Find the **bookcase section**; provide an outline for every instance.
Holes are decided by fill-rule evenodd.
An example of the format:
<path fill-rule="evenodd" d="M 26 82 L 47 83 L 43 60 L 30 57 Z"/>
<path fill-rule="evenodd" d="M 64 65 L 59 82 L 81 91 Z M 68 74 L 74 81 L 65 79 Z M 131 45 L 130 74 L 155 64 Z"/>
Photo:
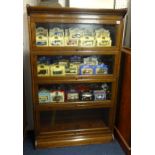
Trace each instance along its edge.
<path fill-rule="evenodd" d="M 115 111 L 117 95 L 117 87 L 119 74 L 122 38 L 123 32 L 123 19 L 127 11 L 128 10 L 94 9 L 60 8 L 56 8 L 36 6 L 29 6 L 28 4 L 27 8 L 29 32 L 29 38 L 32 80 L 32 93 L 34 121 L 35 141 L 35 146 L 39 148 L 58 147 L 80 145 L 100 143 L 109 142 L 113 140 L 113 132 L 115 116 Z"/>

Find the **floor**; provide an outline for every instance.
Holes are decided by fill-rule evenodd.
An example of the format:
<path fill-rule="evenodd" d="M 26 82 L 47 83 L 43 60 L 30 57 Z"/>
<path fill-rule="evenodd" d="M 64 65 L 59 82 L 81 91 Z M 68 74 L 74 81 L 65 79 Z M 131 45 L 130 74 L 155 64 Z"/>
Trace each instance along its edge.
<path fill-rule="evenodd" d="M 121 148 L 118 142 L 115 139 L 113 142 L 105 144 L 100 144 L 86 145 L 82 146 L 66 147 L 61 148 L 43 149 L 34 149 L 32 136 L 28 136 L 30 137 L 25 138 L 23 146 L 23 155 L 125 155 L 125 154 Z"/>

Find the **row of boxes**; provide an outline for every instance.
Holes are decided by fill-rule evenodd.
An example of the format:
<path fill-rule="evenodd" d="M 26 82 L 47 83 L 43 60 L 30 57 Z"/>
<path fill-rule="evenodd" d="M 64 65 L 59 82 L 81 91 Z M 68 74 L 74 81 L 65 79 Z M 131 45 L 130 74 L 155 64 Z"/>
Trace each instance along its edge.
<path fill-rule="evenodd" d="M 39 64 L 37 66 L 37 75 L 40 76 L 57 76 L 74 75 L 89 75 L 108 74 L 108 66 L 103 63 L 99 63 L 97 58 L 92 56 L 93 57 L 87 57 L 83 59 L 83 62 L 80 61 L 82 60 L 78 57 L 75 56 L 71 58 L 70 62 L 66 59 L 59 60 L 58 62 L 54 64 L 50 64 L 39 62 Z"/>
<path fill-rule="evenodd" d="M 77 75 L 78 73 L 78 66 L 73 64 L 70 64 L 69 68 L 67 70 L 64 65 L 50 65 L 42 64 L 38 64 L 37 68 L 37 72 L 38 76 L 58 76 L 73 75 Z"/>
<path fill-rule="evenodd" d="M 110 32 L 107 30 L 103 28 L 97 29 L 98 30 L 89 29 L 73 28 L 63 29 L 56 27 L 48 30 L 48 29 L 42 27 L 38 27 L 36 30 L 36 45 L 39 46 L 73 46 L 92 47 L 99 46 L 103 47 L 110 46 L 112 45 L 112 41 L 110 36 Z"/>
<path fill-rule="evenodd" d="M 74 75 L 95 75 L 108 74 L 108 70 L 107 65 L 102 64 L 94 66 L 92 65 L 80 65 L 80 68 L 79 66 L 74 64 L 70 64 L 69 68 L 66 69 L 64 65 L 51 65 L 39 64 L 37 67 L 37 75 L 40 76 L 57 76 Z"/>
<path fill-rule="evenodd" d="M 65 95 L 66 95 L 66 101 L 70 102 L 83 101 L 99 101 L 106 100 L 106 95 L 107 95 L 105 90 L 98 90 L 90 91 L 80 92 L 80 93 L 77 91 L 73 90 L 66 92 L 66 94 L 65 93 L 65 91 L 61 90 L 51 90 L 53 91 L 45 90 L 46 89 L 39 91 L 38 95 L 39 97 L 39 103 L 43 103 L 58 102 L 65 102 Z"/>

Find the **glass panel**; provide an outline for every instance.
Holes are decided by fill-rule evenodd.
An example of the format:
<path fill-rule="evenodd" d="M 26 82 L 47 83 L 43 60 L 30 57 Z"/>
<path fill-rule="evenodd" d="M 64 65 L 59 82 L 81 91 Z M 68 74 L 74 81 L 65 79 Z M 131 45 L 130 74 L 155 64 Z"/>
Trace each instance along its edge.
<path fill-rule="evenodd" d="M 79 84 L 61 84 L 43 85 L 39 85 L 39 90 L 38 95 L 40 105 L 41 104 L 51 103 L 49 104 L 56 103 L 60 103 L 60 104 L 64 102 L 77 102 L 82 101 L 80 102 L 87 101 L 97 101 L 110 100 L 111 98 L 111 83 L 90 83 L 92 84 L 83 83 Z M 94 103 L 92 102 L 91 102 L 92 104 Z"/>
<path fill-rule="evenodd" d="M 57 76 L 62 76 L 81 75 L 102 75 L 113 74 L 114 58 L 114 56 L 112 55 L 99 55 L 95 56 L 39 56 L 37 62 L 37 74 L 39 77 L 43 77 L 52 76 L 50 77 Z"/>
<path fill-rule="evenodd" d="M 80 24 L 52 23 L 36 23 L 36 45 L 39 46 L 71 46 L 90 47 L 108 47 L 115 46 L 116 38 L 115 39 L 116 33 L 116 25 L 98 24 Z"/>
<path fill-rule="evenodd" d="M 45 131 L 43 132 L 50 131 L 58 131 L 73 130 L 84 129 L 103 128 L 107 126 L 108 124 L 108 114 L 109 110 L 107 109 L 88 109 L 86 110 L 76 110 L 58 111 L 46 111 L 40 112 L 40 125 L 41 131 Z"/>

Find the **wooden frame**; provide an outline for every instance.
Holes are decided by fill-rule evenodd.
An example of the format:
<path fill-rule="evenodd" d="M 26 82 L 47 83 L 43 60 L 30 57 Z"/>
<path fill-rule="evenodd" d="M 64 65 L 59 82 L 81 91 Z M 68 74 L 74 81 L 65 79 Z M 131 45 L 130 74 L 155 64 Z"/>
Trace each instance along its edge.
<path fill-rule="evenodd" d="M 39 6 L 34 7 L 30 6 L 27 6 L 28 19 L 29 31 L 30 55 L 31 62 L 32 80 L 33 105 L 34 117 L 35 139 L 35 145 L 37 148 L 58 147 L 67 146 L 88 144 L 108 142 L 113 140 L 113 134 L 115 115 L 116 104 L 117 94 L 117 86 L 119 75 L 120 62 L 121 54 L 121 49 L 123 29 L 123 18 L 125 15 L 127 10 L 113 10 L 91 9 L 62 8 L 39 7 Z M 116 31 L 115 38 L 116 36 L 115 46 L 109 47 L 39 47 L 35 46 L 35 28 L 37 22 L 45 23 L 49 22 L 64 23 L 86 23 L 107 24 L 111 24 L 115 25 Z M 113 74 L 105 75 L 80 76 L 60 77 L 37 77 L 37 57 L 42 55 L 51 56 L 62 55 L 67 55 L 65 56 L 73 55 L 113 55 L 115 60 L 113 65 Z M 56 103 L 43 105 L 39 104 L 38 99 L 38 86 L 41 84 L 52 84 L 91 83 L 100 83 L 103 82 L 108 82 L 112 83 L 112 95 L 111 100 L 101 101 L 78 102 L 74 102 Z M 78 112 L 80 110 L 88 110 L 92 110 L 95 115 L 95 111 L 99 109 L 108 110 L 108 124 L 104 123 L 100 116 L 96 116 L 100 119 L 95 120 L 94 124 L 99 125 L 98 127 L 90 128 L 90 120 L 83 122 L 85 123 L 79 121 L 78 128 L 75 128 L 77 124 L 72 122 L 71 126 L 73 125 L 74 129 L 70 128 L 67 130 L 43 131 L 41 130 L 40 117 L 40 112 L 53 111 L 57 110 L 59 111 L 74 110 Z M 65 123 L 62 123 L 62 127 L 65 127 Z M 85 126 L 85 128 L 80 128 L 80 126 Z"/>
<path fill-rule="evenodd" d="M 88 50 L 95 50 L 96 52 L 97 48 L 99 50 L 119 50 L 119 47 L 121 40 L 120 36 L 121 32 L 121 27 L 122 23 L 120 19 L 118 20 L 114 19 L 110 20 L 106 19 L 107 20 L 95 19 L 88 19 L 91 17 L 76 19 L 75 21 L 76 16 L 72 16 L 74 17 L 68 19 L 63 17 L 63 19 L 56 19 L 61 17 L 53 18 L 45 18 L 43 17 L 38 19 L 38 18 L 33 17 L 31 20 L 31 28 L 32 32 L 35 32 L 36 30 L 36 24 L 34 23 L 67 23 L 80 24 L 78 23 L 87 24 L 92 24 L 90 23 L 99 24 L 114 25 L 116 30 L 116 35 L 115 33 L 116 38 L 116 42 L 114 46 L 110 47 L 100 48 L 101 47 L 89 48 L 69 47 L 63 47 L 63 49 L 68 51 L 73 50 L 80 51 L 81 49 Z M 32 33 L 32 50 L 45 50 L 50 51 L 54 48 L 52 47 L 37 47 L 35 44 L 35 37 L 36 39 L 35 33 Z M 120 24 L 117 24 L 118 23 Z"/>
<path fill-rule="evenodd" d="M 123 47 L 122 49 L 121 66 L 120 71 L 119 86 L 118 99 L 118 103 L 116 113 L 117 114 L 116 117 L 115 123 L 114 134 L 120 144 L 127 155 L 131 155 L 131 50 L 132 49 Z"/>

